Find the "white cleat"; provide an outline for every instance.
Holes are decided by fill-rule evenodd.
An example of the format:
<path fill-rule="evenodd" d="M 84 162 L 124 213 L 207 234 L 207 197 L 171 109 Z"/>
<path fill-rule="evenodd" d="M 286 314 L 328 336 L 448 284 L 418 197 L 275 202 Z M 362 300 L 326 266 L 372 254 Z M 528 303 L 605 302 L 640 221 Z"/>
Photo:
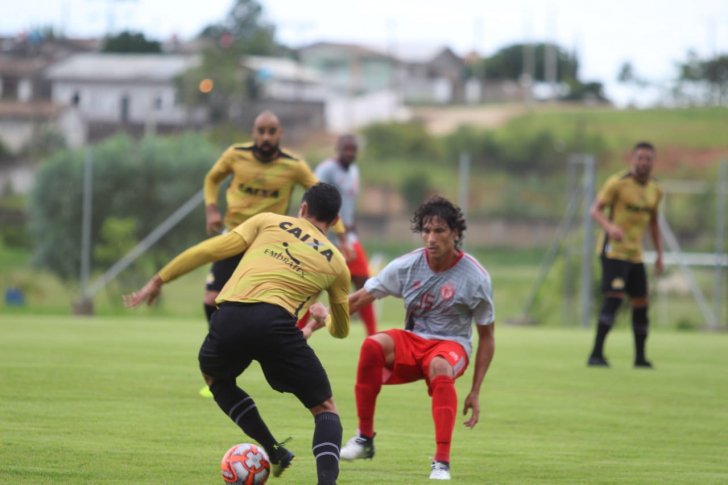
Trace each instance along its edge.
<path fill-rule="evenodd" d="M 375 453 L 375 449 L 373 443 L 373 438 L 366 438 L 359 436 L 350 439 L 345 446 L 341 449 L 340 458 L 344 460 L 351 461 L 358 459 L 372 459 Z"/>
<path fill-rule="evenodd" d="M 429 478 L 439 480 L 449 480 L 451 479 L 449 463 L 438 461 L 433 461 L 431 466 L 432 470 Z"/>

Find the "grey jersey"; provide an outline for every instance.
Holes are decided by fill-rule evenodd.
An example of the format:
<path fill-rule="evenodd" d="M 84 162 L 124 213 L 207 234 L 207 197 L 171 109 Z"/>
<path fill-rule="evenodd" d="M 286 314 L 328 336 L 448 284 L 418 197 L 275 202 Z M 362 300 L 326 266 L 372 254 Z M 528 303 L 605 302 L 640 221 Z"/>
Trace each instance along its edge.
<path fill-rule="evenodd" d="M 472 320 L 478 325 L 493 324 L 495 317 L 491 279 L 486 270 L 470 255 L 463 253 L 457 263 L 451 268 L 441 273 L 434 273 L 429 267 L 424 249 L 420 249 L 392 261 L 377 276 L 367 280 L 364 287 L 368 293 L 376 298 L 391 296 L 402 297 L 407 311 L 406 322 L 406 329 L 426 339 L 452 340 L 462 344 L 469 358 L 472 352 Z"/>
<path fill-rule="evenodd" d="M 334 159 L 329 159 L 320 163 L 316 168 L 314 173 L 319 180 L 336 186 L 341 194 L 342 198 L 342 204 L 339 214 L 344 225 L 349 229 L 353 228 L 355 223 L 355 218 L 356 204 L 360 189 L 360 180 L 359 169 L 355 163 L 351 163 L 347 171 Z"/>

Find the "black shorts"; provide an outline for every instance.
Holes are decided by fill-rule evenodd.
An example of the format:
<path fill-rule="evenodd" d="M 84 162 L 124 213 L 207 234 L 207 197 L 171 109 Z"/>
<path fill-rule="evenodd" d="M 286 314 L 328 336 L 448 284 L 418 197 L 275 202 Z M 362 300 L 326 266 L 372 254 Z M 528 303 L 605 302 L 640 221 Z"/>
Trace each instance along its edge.
<path fill-rule="evenodd" d="M 647 296 L 647 278 L 644 264 L 608 258 L 601 256 L 602 268 L 602 292 L 626 292 L 630 297 L 635 298 Z"/>
<path fill-rule="evenodd" d="M 208 333 L 199 352 L 200 369 L 203 373 L 216 379 L 235 380 L 255 360 L 259 362 L 267 381 L 274 390 L 293 394 L 309 409 L 321 404 L 332 397 L 332 391 L 326 372 L 312 348 L 308 345 L 301 332 L 296 326 L 296 319 L 281 307 L 265 303 L 223 303 L 213 315 Z"/>
<path fill-rule="evenodd" d="M 219 261 L 214 262 L 207 279 L 206 289 L 209 291 L 213 291 L 220 292 L 232 275 L 243 257 L 244 253 L 239 254 Z"/>

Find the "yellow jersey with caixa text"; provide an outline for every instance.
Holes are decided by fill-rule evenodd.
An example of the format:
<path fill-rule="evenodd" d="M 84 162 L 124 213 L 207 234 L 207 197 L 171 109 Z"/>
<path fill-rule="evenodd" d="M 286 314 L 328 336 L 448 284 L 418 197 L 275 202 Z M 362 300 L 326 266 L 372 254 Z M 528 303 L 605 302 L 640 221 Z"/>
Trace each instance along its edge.
<path fill-rule="evenodd" d="M 244 256 L 216 299 L 217 304 L 228 302 L 255 303 L 261 302 L 279 306 L 285 309 L 295 318 L 299 318 L 313 302 L 320 291 L 328 291 L 331 315 L 325 322 L 330 334 L 341 339 L 349 334 L 348 296 L 350 288 L 350 273 L 343 256 L 320 229 L 306 219 L 268 213 L 264 213 L 252 217 L 226 234 L 211 238 L 183 252 L 157 273 L 165 283 L 169 282 L 199 266 L 245 252 Z"/>
<path fill-rule="evenodd" d="M 609 258 L 638 263 L 643 261 L 643 254 L 642 241 L 645 229 L 649 223 L 652 216 L 656 214 L 663 195 L 663 188 L 652 178 L 645 183 L 638 182 L 630 171 L 617 173 L 610 177 L 604 185 L 597 196 L 598 200 L 608 208 L 610 220 L 623 230 L 624 236 L 621 241 L 611 240 L 606 232 L 602 234 L 598 247 L 599 253 Z"/>

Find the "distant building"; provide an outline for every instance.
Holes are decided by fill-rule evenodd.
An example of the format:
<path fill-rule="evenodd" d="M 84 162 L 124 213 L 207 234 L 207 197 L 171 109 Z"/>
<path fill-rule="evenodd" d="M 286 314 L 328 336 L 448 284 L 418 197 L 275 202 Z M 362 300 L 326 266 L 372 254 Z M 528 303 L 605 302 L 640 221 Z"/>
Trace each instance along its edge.
<path fill-rule="evenodd" d="M 207 119 L 203 109 L 189 110 L 182 104 L 175 79 L 190 68 L 200 64 L 199 56 L 152 54 L 128 54 L 86 53 L 72 55 L 47 69 L 46 76 L 51 84 L 51 99 L 56 105 L 76 107 L 83 117 L 90 125 L 90 137 L 95 138 L 107 131 L 116 131 L 120 125 L 133 130 L 170 131 L 199 125 Z"/>

